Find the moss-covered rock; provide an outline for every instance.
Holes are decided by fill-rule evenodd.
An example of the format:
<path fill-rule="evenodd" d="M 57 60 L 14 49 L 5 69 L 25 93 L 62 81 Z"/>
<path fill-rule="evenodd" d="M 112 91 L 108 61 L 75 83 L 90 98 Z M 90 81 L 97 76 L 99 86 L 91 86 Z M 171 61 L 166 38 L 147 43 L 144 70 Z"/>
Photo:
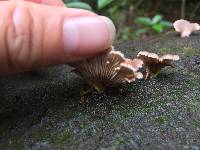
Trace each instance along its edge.
<path fill-rule="evenodd" d="M 85 82 L 71 72 L 69 67 L 61 66 L 8 77 L 1 77 L 0 82 L 1 86 L 0 91 L 0 149 L 101 149 L 183 149 L 196 149 L 200 148 L 200 35 L 194 35 L 189 38 L 180 38 L 174 33 L 169 33 L 162 36 L 148 39 L 128 42 L 129 43 L 116 44 L 116 49 L 122 51 L 129 57 L 133 57 L 141 50 L 145 50 L 162 54 L 171 53 L 180 55 L 181 61 L 175 62 L 176 68 L 166 68 L 162 70 L 160 74 L 147 81 L 142 80 L 129 84 L 114 88 L 107 89 L 105 93 L 98 93 L 93 91 L 83 98 L 87 101 L 83 104 L 80 104 L 80 89 L 85 86 Z"/>

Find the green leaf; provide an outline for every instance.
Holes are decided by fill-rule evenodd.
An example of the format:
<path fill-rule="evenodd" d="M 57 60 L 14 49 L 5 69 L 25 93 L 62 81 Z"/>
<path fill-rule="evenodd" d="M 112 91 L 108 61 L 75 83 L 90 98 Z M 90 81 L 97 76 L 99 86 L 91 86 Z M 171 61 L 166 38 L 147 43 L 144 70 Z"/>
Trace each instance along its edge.
<path fill-rule="evenodd" d="M 98 5 L 98 9 L 102 9 L 109 5 L 113 0 L 98 0 L 98 4 L 96 5 Z"/>
<path fill-rule="evenodd" d="M 152 24 L 152 22 L 150 18 L 146 17 L 138 17 L 136 20 L 137 23 L 140 24 L 148 26 L 151 26 Z"/>
<path fill-rule="evenodd" d="M 156 24 L 152 26 L 152 28 L 155 32 L 159 33 L 163 32 L 163 26 L 160 24 Z"/>
<path fill-rule="evenodd" d="M 161 23 L 160 24 L 164 27 L 170 27 L 168 28 L 173 27 L 173 24 L 171 22 L 167 21 L 161 21 Z"/>
<path fill-rule="evenodd" d="M 150 29 L 144 28 L 143 29 L 139 29 L 135 31 L 135 35 L 138 36 L 139 36 L 144 33 L 145 33 Z"/>
<path fill-rule="evenodd" d="M 89 4 L 82 2 L 69 2 L 71 3 L 67 3 L 66 6 L 72 8 L 77 8 L 89 10 L 92 10 L 91 6 Z"/>
<path fill-rule="evenodd" d="M 163 16 L 161 15 L 155 15 L 152 20 L 152 23 L 155 24 L 159 23 L 163 18 Z"/>

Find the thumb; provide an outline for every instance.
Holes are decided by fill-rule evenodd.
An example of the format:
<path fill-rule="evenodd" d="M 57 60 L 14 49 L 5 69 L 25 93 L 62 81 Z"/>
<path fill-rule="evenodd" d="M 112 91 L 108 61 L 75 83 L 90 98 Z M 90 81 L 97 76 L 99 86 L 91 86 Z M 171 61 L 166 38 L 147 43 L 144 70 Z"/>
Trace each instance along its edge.
<path fill-rule="evenodd" d="M 41 5 L 24 1 L 13 1 L 7 2 L 0 2 L 0 12 L 1 16 L 0 21 L 0 73 L 8 73 L 24 71 L 46 66 L 67 63 L 82 59 L 100 52 L 108 48 L 112 44 L 115 34 L 115 27 L 110 19 L 98 16 L 91 12 L 83 10 L 60 7 Z"/>
<path fill-rule="evenodd" d="M 24 0 L 26 1 L 35 2 L 36 3 L 48 5 L 59 6 L 65 6 L 63 1 L 61 0 Z"/>

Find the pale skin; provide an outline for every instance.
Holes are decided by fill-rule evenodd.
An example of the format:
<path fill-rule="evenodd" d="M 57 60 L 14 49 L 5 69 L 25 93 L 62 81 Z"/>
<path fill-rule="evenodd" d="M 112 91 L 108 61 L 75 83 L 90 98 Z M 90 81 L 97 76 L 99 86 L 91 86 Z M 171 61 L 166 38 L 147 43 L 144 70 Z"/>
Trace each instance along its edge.
<path fill-rule="evenodd" d="M 78 9 L 66 8 L 61 0 L 15 0 L 5 1 L 0 0 L 0 70 L 0 74 L 7 74 L 16 73 L 59 64 L 66 64 L 93 56 L 107 49 L 112 45 L 115 34 L 115 28 L 112 22 L 108 18 L 100 16 L 90 11 Z"/>

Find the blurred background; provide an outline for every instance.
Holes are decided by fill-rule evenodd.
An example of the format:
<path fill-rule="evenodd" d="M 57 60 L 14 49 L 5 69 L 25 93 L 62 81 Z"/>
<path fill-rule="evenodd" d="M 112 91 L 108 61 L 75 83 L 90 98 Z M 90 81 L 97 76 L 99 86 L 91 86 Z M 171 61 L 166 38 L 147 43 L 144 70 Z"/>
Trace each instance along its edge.
<path fill-rule="evenodd" d="M 148 36 L 152 36 L 154 35 L 161 34 L 168 31 L 173 30 L 172 23 L 176 20 L 182 18 L 190 21 L 199 22 L 200 20 L 200 0 L 64 0 L 67 7 L 80 8 L 90 10 L 98 14 L 107 16 L 112 19 L 116 26 L 117 30 L 117 36 L 116 41 L 120 42 L 140 38 L 144 38 Z"/>

